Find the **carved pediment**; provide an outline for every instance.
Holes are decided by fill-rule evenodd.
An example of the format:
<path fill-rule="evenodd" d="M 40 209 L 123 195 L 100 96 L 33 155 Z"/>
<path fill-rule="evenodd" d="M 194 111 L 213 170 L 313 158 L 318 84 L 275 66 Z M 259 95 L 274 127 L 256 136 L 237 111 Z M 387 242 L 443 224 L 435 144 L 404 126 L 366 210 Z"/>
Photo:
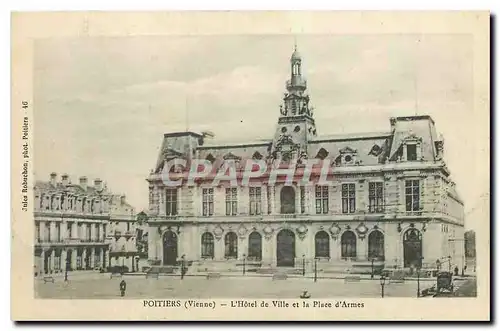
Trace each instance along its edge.
<path fill-rule="evenodd" d="M 226 154 L 223 158 L 225 160 L 241 161 L 241 157 L 237 156 L 230 152 L 231 153 Z"/>
<path fill-rule="evenodd" d="M 345 147 L 339 150 L 339 152 L 341 155 L 344 154 L 353 154 L 357 153 L 357 150 L 352 148 L 348 146 Z"/>

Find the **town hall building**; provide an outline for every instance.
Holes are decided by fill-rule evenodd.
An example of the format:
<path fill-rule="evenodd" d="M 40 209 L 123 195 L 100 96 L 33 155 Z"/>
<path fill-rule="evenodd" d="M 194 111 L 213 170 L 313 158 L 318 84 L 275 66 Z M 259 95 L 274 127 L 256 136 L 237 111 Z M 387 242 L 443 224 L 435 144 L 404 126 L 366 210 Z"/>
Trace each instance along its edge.
<path fill-rule="evenodd" d="M 173 266 L 181 259 L 192 262 L 200 270 L 238 270 L 243 262 L 251 264 L 257 269 L 311 269 L 314 264 L 323 272 L 354 272 L 374 265 L 387 269 L 420 268 L 430 270 L 464 268 L 464 205 L 456 190 L 444 159 L 444 141 L 437 134 L 433 118 L 425 115 L 388 118 L 387 132 L 324 136 L 317 132 L 306 81 L 303 77 L 301 56 L 295 48 L 290 60 L 290 73 L 282 106 L 276 110 L 277 124 L 274 136 L 268 140 L 242 143 L 220 144 L 205 134 L 190 132 L 165 133 L 157 161 L 147 180 L 149 184 L 148 257 L 150 265 Z M 202 179 L 191 185 L 186 181 L 179 187 L 165 186 L 163 172 L 175 172 L 179 169 L 164 169 L 168 162 L 176 159 L 187 160 L 198 159 L 207 160 L 216 167 L 228 159 L 242 165 L 247 160 L 295 162 L 299 169 L 307 159 L 327 160 L 332 167 L 332 179 L 325 185 L 313 184 L 303 185 L 296 180 L 290 185 L 280 181 L 270 184 L 268 175 L 263 175 L 248 186 L 212 185 L 212 181 Z"/>

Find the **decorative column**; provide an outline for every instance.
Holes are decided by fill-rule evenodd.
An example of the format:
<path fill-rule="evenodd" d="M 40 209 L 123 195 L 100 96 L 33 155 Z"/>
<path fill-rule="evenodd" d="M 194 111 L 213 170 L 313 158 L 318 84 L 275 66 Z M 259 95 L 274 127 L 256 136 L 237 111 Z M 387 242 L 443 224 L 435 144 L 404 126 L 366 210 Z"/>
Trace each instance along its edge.
<path fill-rule="evenodd" d="M 274 186 L 268 186 L 268 191 L 270 204 L 271 210 L 271 215 L 275 215 L 277 213 L 276 210 L 276 206 L 275 195 L 276 187 Z"/>
<path fill-rule="evenodd" d="M 72 239 L 80 239 L 79 226 L 78 222 L 73 222 L 72 225 Z"/>
<path fill-rule="evenodd" d="M 54 271 L 55 269 L 55 249 L 53 249 L 51 250 L 49 266 L 49 271 Z"/>
<path fill-rule="evenodd" d="M 308 185 L 304 186 L 304 198 L 305 214 L 309 214 L 309 215 L 313 213 L 313 211 L 311 207 L 311 192 L 313 191 L 314 187 L 313 185 L 307 184 Z"/>
<path fill-rule="evenodd" d="M 109 252 L 105 249 L 107 248 L 103 248 L 102 250 L 101 248 L 100 255 L 101 265 L 104 270 L 106 267 L 107 252 Z"/>
<path fill-rule="evenodd" d="M 301 211 L 300 188 L 297 184 L 296 186 L 292 186 L 295 192 L 295 214 L 301 214 Z"/>
<path fill-rule="evenodd" d="M 72 254 L 71 261 L 71 266 L 72 270 L 76 270 L 77 264 L 77 256 L 78 252 L 76 251 L 78 250 L 76 247 L 72 249 L 71 254 Z"/>
<path fill-rule="evenodd" d="M 40 275 L 45 273 L 45 254 L 46 254 L 45 250 L 42 249 L 41 251 L 40 258 L 40 269 L 39 273 Z"/>
<path fill-rule="evenodd" d="M 90 261 L 91 267 L 92 269 L 96 267 L 95 260 L 95 249 L 97 248 L 93 247 L 91 249 L 91 257 Z"/>
<path fill-rule="evenodd" d="M 90 233 L 91 237 L 91 241 L 98 241 L 98 238 L 96 236 L 96 231 L 97 233 L 96 229 L 99 225 L 99 223 L 93 223 L 89 224 L 91 225 L 91 235 Z"/>
<path fill-rule="evenodd" d="M 223 236 L 220 238 L 216 238 L 215 241 L 214 246 L 215 244 L 214 251 L 214 260 L 215 260 L 219 261 L 224 260 L 225 250 L 224 240 Z"/>

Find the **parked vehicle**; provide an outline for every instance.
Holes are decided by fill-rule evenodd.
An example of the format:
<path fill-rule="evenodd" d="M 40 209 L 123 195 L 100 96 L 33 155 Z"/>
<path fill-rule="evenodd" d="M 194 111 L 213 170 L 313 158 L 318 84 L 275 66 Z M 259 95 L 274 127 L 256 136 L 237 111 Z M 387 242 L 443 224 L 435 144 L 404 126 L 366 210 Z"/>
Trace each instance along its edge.
<path fill-rule="evenodd" d="M 437 274 L 437 279 L 436 290 L 437 294 L 442 293 L 453 293 L 453 274 L 450 272 L 441 272 Z"/>

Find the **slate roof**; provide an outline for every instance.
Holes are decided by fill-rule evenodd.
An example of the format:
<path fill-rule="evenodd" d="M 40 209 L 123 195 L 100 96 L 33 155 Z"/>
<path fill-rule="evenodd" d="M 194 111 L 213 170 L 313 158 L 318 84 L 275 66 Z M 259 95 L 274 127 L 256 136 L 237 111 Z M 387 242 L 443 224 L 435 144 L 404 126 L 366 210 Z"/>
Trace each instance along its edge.
<path fill-rule="evenodd" d="M 438 140 L 432 117 L 425 115 L 417 116 L 399 117 L 391 119 L 390 127 L 391 131 L 379 132 L 370 132 L 319 136 L 309 140 L 307 144 L 307 158 L 312 159 L 320 156 L 335 160 L 342 154 L 351 149 L 357 164 L 370 166 L 381 165 L 394 158 L 396 153 L 406 138 L 413 135 L 421 139 L 422 155 L 425 161 L 435 161 L 437 154 L 435 144 Z M 212 140 L 207 140 L 201 145 L 198 140 L 188 139 L 192 137 L 197 139 L 202 136 L 187 132 L 183 135 L 179 133 L 165 135 L 155 172 L 159 172 L 163 167 L 166 154 L 170 154 L 172 158 L 180 155 L 188 156 L 190 148 L 193 152 L 193 157 L 204 159 L 222 160 L 226 158 L 238 159 L 243 161 L 254 158 L 266 159 L 270 154 L 274 143 L 272 139 L 237 142 L 227 142 Z"/>

